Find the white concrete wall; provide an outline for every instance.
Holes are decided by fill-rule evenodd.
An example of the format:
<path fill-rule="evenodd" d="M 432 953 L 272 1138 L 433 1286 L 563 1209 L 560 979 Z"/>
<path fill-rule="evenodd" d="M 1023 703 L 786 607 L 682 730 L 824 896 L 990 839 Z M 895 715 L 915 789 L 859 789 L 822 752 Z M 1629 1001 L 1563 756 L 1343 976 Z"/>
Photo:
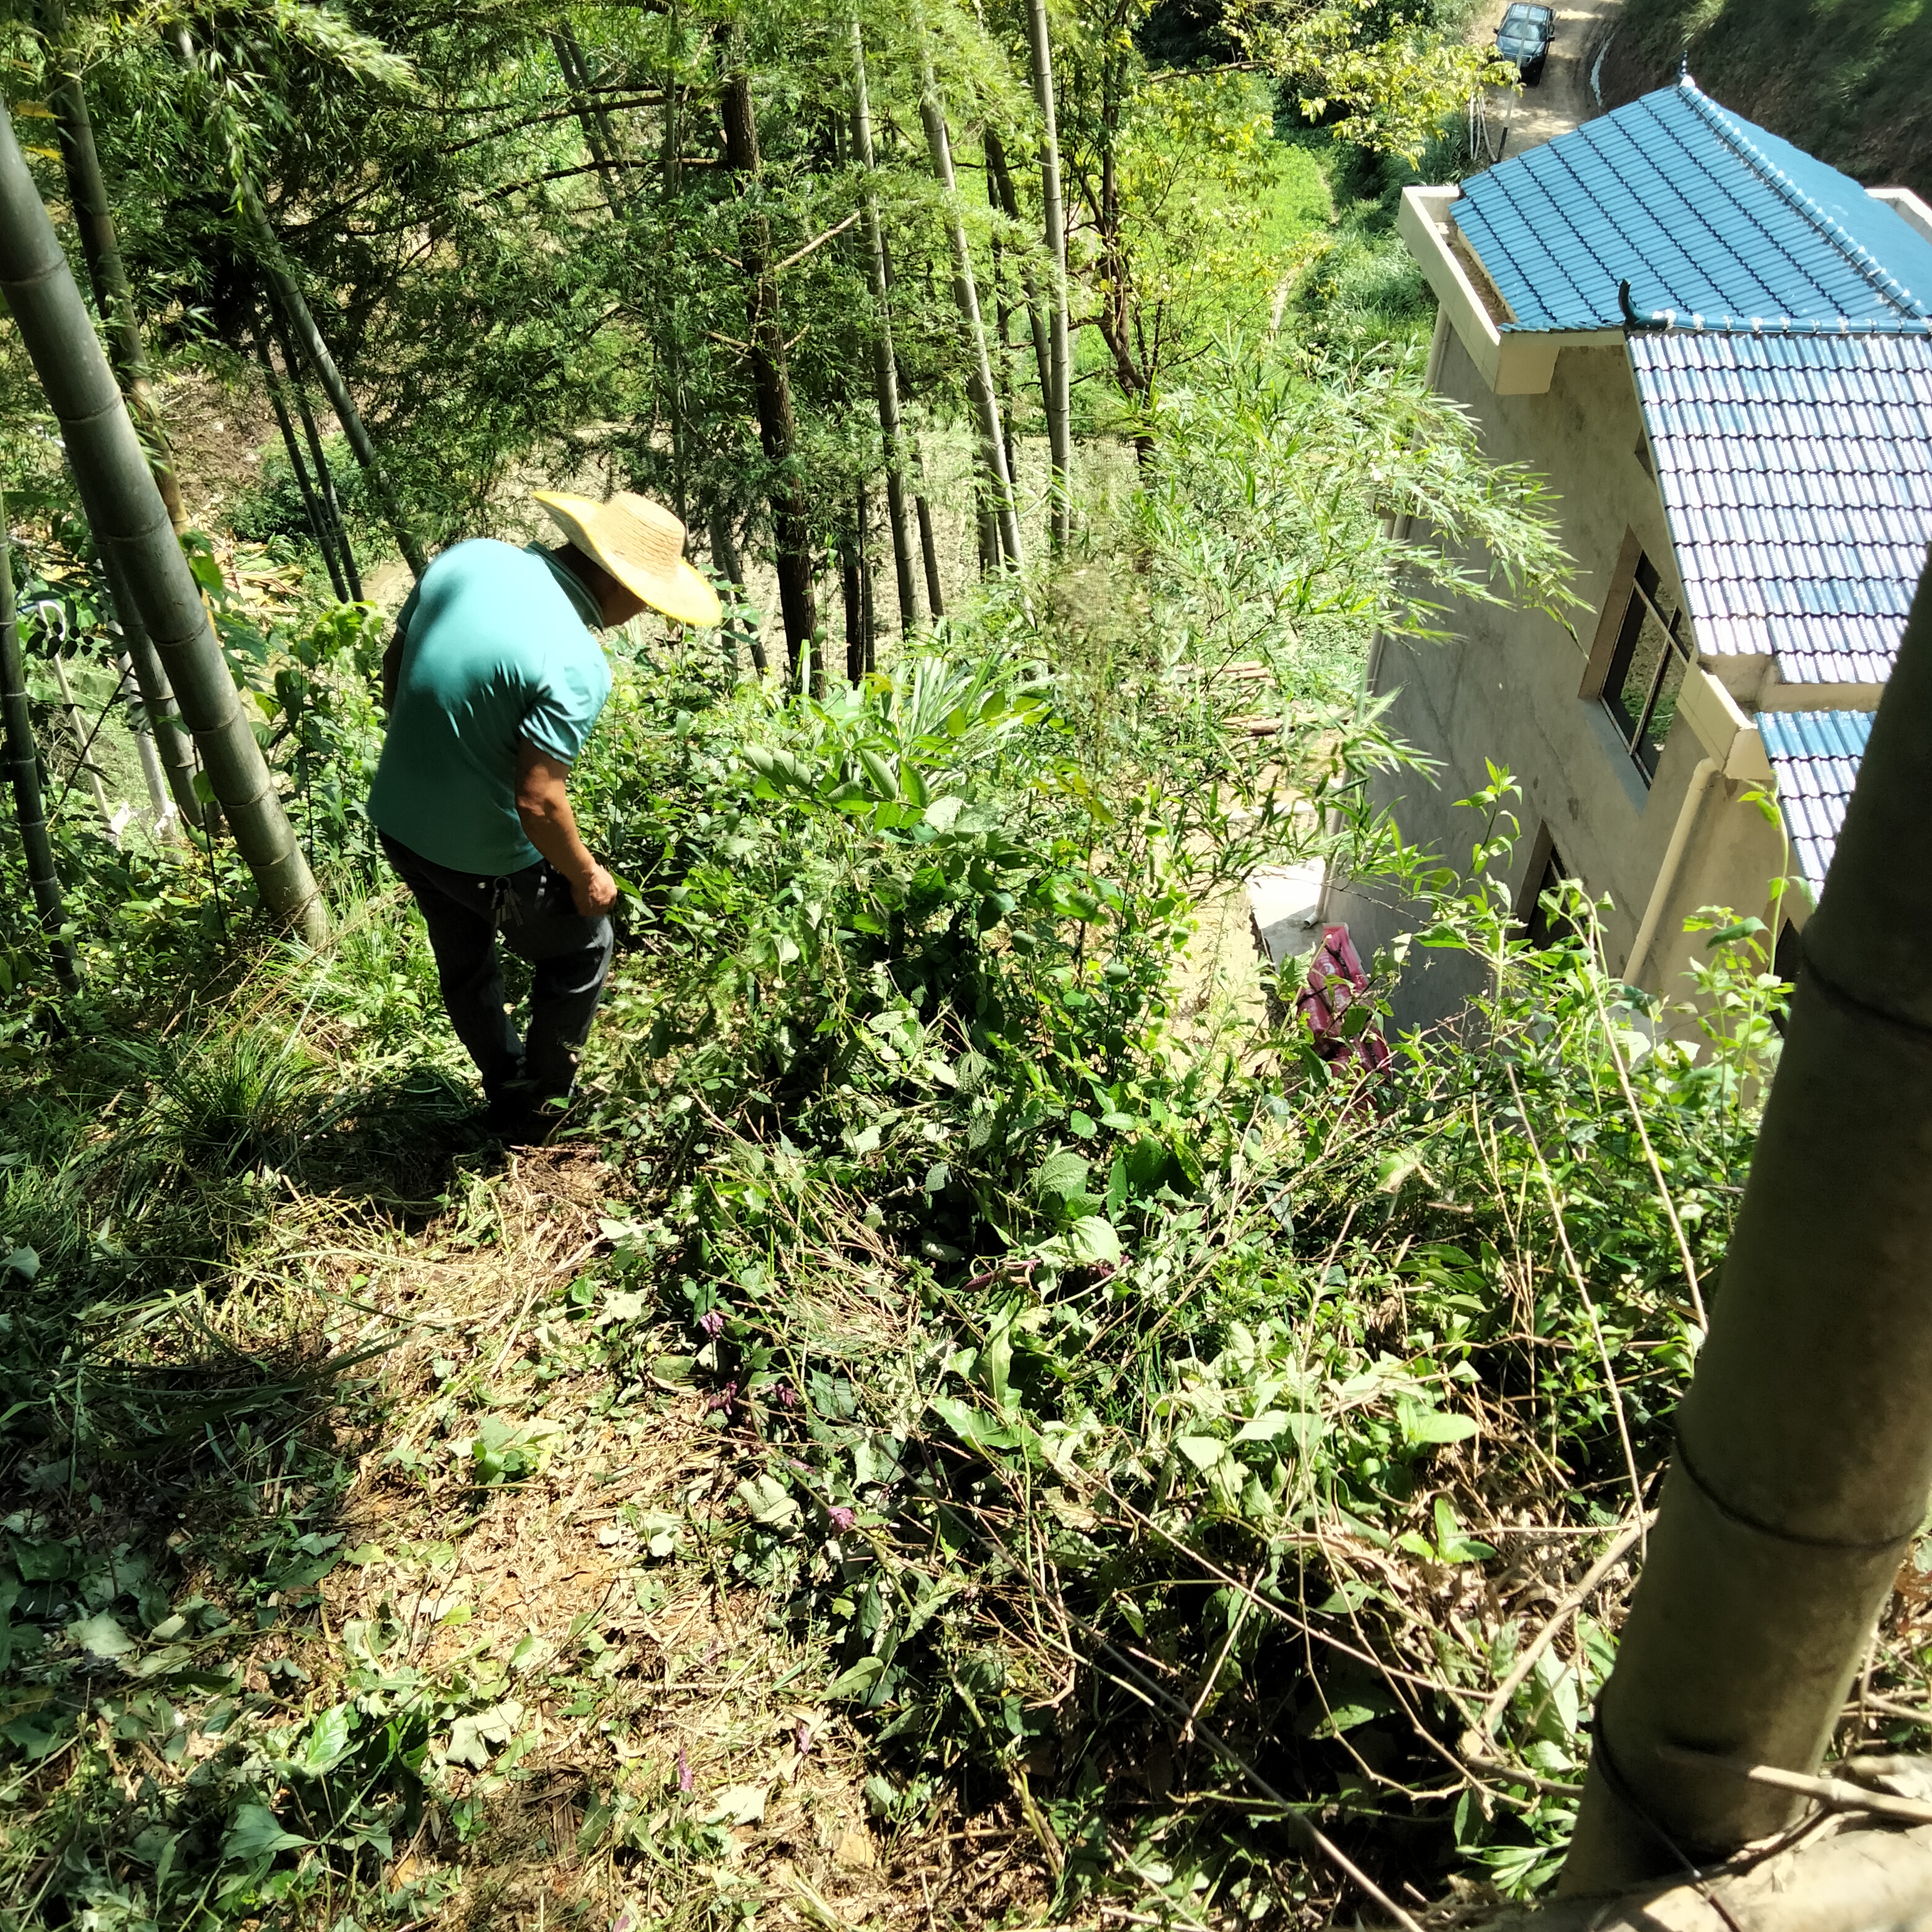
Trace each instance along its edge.
<path fill-rule="evenodd" d="M 1605 928 L 1612 969 L 1624 965 L 1694 774 L 1708 750 L 1681 713 L 1666 742 L 1654 784 L 1647 787 L 1598 700 L 1579 696 L 1588 653 L 1628 530 L 1636 532 L 1673 606 L 1681 596 L 1660 496 L 1637 452 L 1642 419 L 1622 344 L 1562 350 L 1546 394 L 1495 395 L 1457 332 L 1450 332 L 1436 386 L 1475 415 L 1492 460 L 1525 464 L 1547 477 L 1559 501 L 1562 539 L 1576 566 L 1574 636 L 1552 619 L 1510 607 L 1460 602 L 1447 616 L 1454 639 L 1439 645 L 1384 644 L 1375 669 L 1374 690 L 1396 694 L 1387 719 L 1395 734 L 1443 764 L 1437 777 L 1400 773 L 1382 788 L 1404 837 L 1465 868 L 1481 822 L 1454 803 L 1486 783 L 1486 760 L 1508 766 L 1522 791 L 1516 810 L 1522 828 L 1510 881 L 1513 898 L 1522 891 L 1540 823 L 1546 823 L 1568 870 L 1614 902 Z M 1754 808 L 1738 800 L 1745 782 L 1730 778 L 1706 790 L 1640 982 L 1686 994 L 1682 916 L 1703 903 L 1721 902 L 1764 915 L 1766 882 L 1780 868 L 1782 841 Z M 1403 1026 L 1448 1017 L 1476 990 L 1476 976 L 1461 956 L 1416 951 L 1397 990 L 1395 1016 Z M 1327 916 L 1347 920 L 1364 956 L 1415 924 L 1416 908 L 1392 902 L 1371 883 L 1332 892 Z"/>

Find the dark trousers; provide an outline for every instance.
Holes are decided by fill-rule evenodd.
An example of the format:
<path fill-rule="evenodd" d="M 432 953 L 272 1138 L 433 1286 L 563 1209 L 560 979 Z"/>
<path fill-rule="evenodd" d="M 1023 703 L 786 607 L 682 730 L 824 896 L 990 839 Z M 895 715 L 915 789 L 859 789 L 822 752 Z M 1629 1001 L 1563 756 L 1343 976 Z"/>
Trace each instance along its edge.
<path fill-rule="evenodd" d="M 611 959 L 614 933 L 607 916 L 586 916 L 577 912 L 568 882 L 545 860 L 500 879 L 460 872 L 436 864 L 384 834 L 380 842 L 393 867 L 411 890 L 424 916 L 450 1022 L 479 1071 L 486 1096 L 494 1101 L 508 1090 L 525 1090 L 534 1101 L 568 1096 L 574 1086 L 579 1051 L 586 1040 Z M 522 1038 L 509 1015 L 496 940 L 500 932 L 506 946 L 533 966 L 530 1027 Z"/>

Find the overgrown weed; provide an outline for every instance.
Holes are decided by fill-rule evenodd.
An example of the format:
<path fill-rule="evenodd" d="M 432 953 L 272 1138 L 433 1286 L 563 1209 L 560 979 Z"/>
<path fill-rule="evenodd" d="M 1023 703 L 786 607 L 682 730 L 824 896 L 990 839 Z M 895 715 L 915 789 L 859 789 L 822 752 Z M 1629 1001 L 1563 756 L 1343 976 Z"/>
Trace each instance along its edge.
<path fill-rule="evenodd" d="M 688 644 L 628 664 L 574 788 L 626 890 L 626 937 L 568 1137 L 548 1154 L 506 1159 L 483 1142 L 400 896 L 366 892 L 360 830 L 336 854 L 346 917 L 331 950 L 191 979 L 213 884 L 188 866 L 88 890 L 140 908 L 89 954 L 109 969 L 43 1037 L 31 987 L 9 1011 L 17 1080 L 1 1123 L 6 1300 L 0 1907 L 20 1927 L 550 1922 L 982 1924 L 1006 1916 L 1309 1925 L 1376 1900 L 1533 1892 L 1559 1852 L 1630 1568 L 1594 1562 L 1636 1541 L 1746 1163 L 1779 992 L 1750 922 L 1712 919 L 1700 1050 L 1660 1039 L 1658 1010 L 1609 975 L 1574 898 L 1539 952 L 1508 922 L 1505 776 L 1486 795 L 1492 830 L 1459 874 L 1403 852 L 1363 804 L 1368 773 L 1408 755 L 1355 712 L 1342 668 L 1370 622 L 1425 633 L 1452 597 L 1526 595 L 1562 609 L 1561 572 L 1533 482 L 1492 473 L 1436 548 L 1379 537 L 1390 506 L 1427 516 L 1472 454 L 1468 425 L 1399 370 L 1285 360 L 1174 400 L 1120 570 L 1099 557 L 984 598 L 856 688 L 782 699 Z M 1399 868 L 1438 915 L 1418 943 L 1473 954 L 1489 986 L 1462 1035 L 1400 1040 L 1385 1071 L 1321 1046 L 1294 1016 L 1292 976 L 1246 1004 L 1187 979 L 1200 910 L 1257 865 Z M 364 717 L 367 634 L 340 626 L 303 668 L 343 697 L 302 716 Z M 1879 1696 L 1923 1692 L 1922 1596 L 1902 1598 L 1874 1670 Z M 1500 568 L 1474 575 L 1458 546 L 1480 538 Z"/>

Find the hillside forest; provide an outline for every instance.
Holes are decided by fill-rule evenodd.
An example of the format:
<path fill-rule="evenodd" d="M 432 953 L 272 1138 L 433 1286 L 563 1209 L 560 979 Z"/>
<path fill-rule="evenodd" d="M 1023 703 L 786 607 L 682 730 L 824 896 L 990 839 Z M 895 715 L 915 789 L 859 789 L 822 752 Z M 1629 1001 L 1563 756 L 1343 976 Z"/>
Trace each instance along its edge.
<path fill-rule="evenodd" d="M 1518 827 L 1497 769 L 1471 850 L 1418 852 L 1366 802 L 1372 777 L 1421 761 L 1360 698 L 1371 636 L 1440 637 L 1474 601 L 1576 610 L 1544 484 L 1485 460 L 1469 421 L 1425 380 L 1433 305 L 1392 228 L 1402 183 L 1456 177 L 1485 21 L 1376 0 L 659 0 L 581 8 L 414 0 L 24 0 L 5 11 L 0 232 L 14 318 L 0 324 L 1 666 L 22 815 L 0 847 L 0 1926 L 144 1928 L 1170 1927 L 1406 1924 L 1546 1888 L 1573 1823 L 1586 1741 L 1750 1154 L 1784 998 L 1756 920 L 1708 908 L 1696 973 L 1660 1003 L 1616 980 L 1574 888 L 1532 949 L 1500 883 Z M 617 953 L 573 1105 L 542 1146 L 502 1145 L 444 1014 L 420 919 L 367 816 L 390 626 L 424 562 L 464 537 L 542 538 L 532 488 L 641 492 L 676 512 L 724 613 L 715 628 L 643 616 L 604 634 L 614 689 L 569 784 L 579 824 L 619 888 Z M 1256 952 L 1244 894 L 1258 874 L 1321 865 L 1416 895 L 1429 916 L 1413 943 L 1478 955 L 1487 991 L 1454 1029 L 1397 1037 L 1381 1001 L 1394 959 L 1318 1033 L 1297 1002 L 1308 962 Z M 1881 1746 L 1923 1731 L 1922 1598 L 1894 1600 L 1846 1726 Z M 170 688 L 114 505 L 157 502 L 146 560 L 212 670 Z"/>

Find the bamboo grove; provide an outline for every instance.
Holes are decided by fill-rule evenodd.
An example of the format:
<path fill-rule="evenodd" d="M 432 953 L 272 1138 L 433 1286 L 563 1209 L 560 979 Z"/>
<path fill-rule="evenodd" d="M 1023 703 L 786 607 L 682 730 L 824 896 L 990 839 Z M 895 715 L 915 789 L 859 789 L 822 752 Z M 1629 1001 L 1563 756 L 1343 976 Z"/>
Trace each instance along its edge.
<path fill-rule="evenodd" d="M 14 306 L 47 395 L 87 363 L 96 404 L 110 369 L 126 401 L 119 483 L 146 499 L 128 464 L 138 436 L 159 507 L 137 518 L 150 533 L 190 528 L 150 358 L 247 358 L 258 368 L 334 595 L 359 598 L 369 543 L 421 574 L 428 552 L 475 525 L 517 464 L 538 458 L 656 493 L 676 506 L 743 604 L 748 559 L 774 572 L 789 676 L 815 688 L 875 664 L 880 634 L 909 634 L 944 612 L 923 435 L 970 425 L 980 568 L 1022 571 L 1030 492 L 1046 548 L 1062 554 L 1074 532 L 1076 429 L 1132 435 L 1171 376 L 1204 346 L 1199 275 L 1174 274 L 1188 214 L 1176 184 L 1190 166 L 1252 166 L 1258 103 L 1334 90 L 1301 55 L 1280 0 L 1252 0 L 1198 22 L 1186 67 L 1162 67 L 1142 51 L 1150 0 L 964 10 L 954 5 L 656 5 L 566 15 L 518 4 L 477 16 L 429 8 L 263 5 L 154 11 L 41 3 L 14 15 L 6 37 L 20 144 L 7 218 L 10 281 L 52 292 L 38 348 L 28 308 Z M 185 827 L 230 824 L 278 916 L 312 925 L 314 894 L 219 689 L 218 661 L 186 574 L 153 545 L 142 562 L 102 527 L 104 480 L 68 452 L 108 609 L 138 693 L 139 733 Z M 1413 152 L 1480 68 L 1468 47 L 1344 12 L 1340 30 L 1373 77 L 1354 108 L 1372 143 Z M 91 350 L 36 210 L 38 194 L 77 257 L 106 352 Z M 324 446 L 338 428 L 356 472 L 346 490 Z M 1044 447 L 1040 488 L 1022 478 L 1023 440 Z M 352 535 L 344 494 L 368 506 L 367 529 Z"/>
<path fill-rule="evenodd" d="M 405 0 L 16 0 L 0 14 L 0 717 L 15 820 L 0 849 L 0 1924 L 149 1928 L 861 1924 L 914 1932 L 1018 1922 L 1296 1928 L 1550 1886 L 1576 1820 L 1589 1731 L 1754 1144 L 1785 996 L 1756 922 L 1708 908 L 1689 1046 L 1609 969 L 1592 908 L 1566 886 L 1555 943 L 1528 946 L 1502 886 L 1520 796 L 1495 770 L 1467 870 L 1403 844 L 1366 802 L 1371 776 L 1418 763 L 1359 695 L 1370 637 L 1440 638 L 1472 602 L 1575 611 L 1547 484 L 1484 457 L 1475 422 L 1424 377 L 1430 298 L 1389 218 L 1406 171 L 1454 172 L 1442 133 L 1486 74 L 1453 0 L 1413 18 L 1372 0 L 652 0 L 604 7 Z M 574 774 L 586 838 L 622 890 L 614 963 L 566 1132 L 514 1154 L 488 1131 L 412 902 L 382 865 L 367 806 L 388 620 L 429 560 L 468 536 L 529 535 L 532 486 L 668 503 L 722 597 L 718 627 L 612 628 L 610 700 Z M 1292 1002 L 1303 964 L 1255 955 L 1246 882 L 1322 862 L 1427 900 L 1427 944 L 1474 958 L 1487 988 L 1462 1033 L 1406 1036 L 1372 1081 L 1316 1048 Z M 1897 1746 L 1927 1730 L 1932 1594 L 1908 1578 L 1864 1673 L 1857 1734 Z"/>

